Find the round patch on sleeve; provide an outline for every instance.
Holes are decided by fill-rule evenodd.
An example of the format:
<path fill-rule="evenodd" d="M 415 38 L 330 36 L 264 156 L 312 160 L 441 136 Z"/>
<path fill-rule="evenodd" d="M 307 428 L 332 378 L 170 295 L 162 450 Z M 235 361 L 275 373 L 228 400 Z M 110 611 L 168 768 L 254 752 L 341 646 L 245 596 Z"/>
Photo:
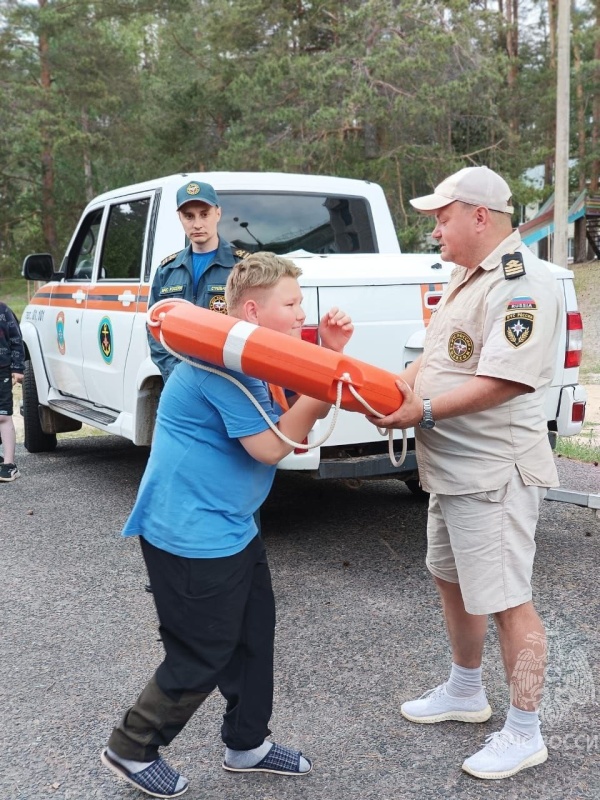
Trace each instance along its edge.
<path fill-rule="evenodd" d="M 472 339 L 469 335 L 462 331 L 456 331 L 451 334 L 448 343 L 448 352 L 451 359 L 457 363 L 462 363 L 468 360 L 473 355 L 474 349 L 474 344 Z"/>

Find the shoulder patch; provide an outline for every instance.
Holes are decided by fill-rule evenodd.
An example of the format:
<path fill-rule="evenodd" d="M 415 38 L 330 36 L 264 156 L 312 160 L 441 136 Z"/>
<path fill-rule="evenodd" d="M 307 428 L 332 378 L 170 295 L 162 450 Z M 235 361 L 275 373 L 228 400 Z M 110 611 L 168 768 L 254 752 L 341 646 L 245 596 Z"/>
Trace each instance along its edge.
<path fill-rule="evenodd" d="M 160 262 L 159 267 L 161 267 L 173 261 L 177 256 L 179 251 L 176 252 L 170 255 L 165 258 Z"/>
<path fill-rule="evenodd" d="M 513 253 L 505 254 L 502 258 L 502 265 L 505 279 L 510 280 L 521 277 L 526 274 L 522 255 L 519 251 Z"/>
<path fill-rule="evenodd" d="M 243 259 L 251 255 L 252 254 L 248 251 L 241 249 L 235 249 L 233 253 L 234 256 L 239 259 Z"/>

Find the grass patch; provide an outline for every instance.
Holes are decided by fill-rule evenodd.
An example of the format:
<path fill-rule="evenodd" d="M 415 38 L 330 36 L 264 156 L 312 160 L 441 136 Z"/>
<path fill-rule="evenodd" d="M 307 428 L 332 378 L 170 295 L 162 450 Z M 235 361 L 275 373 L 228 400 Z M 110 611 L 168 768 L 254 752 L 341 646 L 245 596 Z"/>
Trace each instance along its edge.
<path fill-rule="evenodd" d="M 15 314 L 20 321 L 24 310 L 34 292 L 33 283 L 18 277 L 16 278 L 0 278 L 0 300 L 9 306 Z"/>
<path fill-rule="evenodd" d="M 568 437 L 558 437 L 555 451 L 557 455 L 586 463 L 591 463 L 597 466 L 600 462 L 600 425 L 595 423 L 585 424 L 582 431 L 578 436 Z"/>

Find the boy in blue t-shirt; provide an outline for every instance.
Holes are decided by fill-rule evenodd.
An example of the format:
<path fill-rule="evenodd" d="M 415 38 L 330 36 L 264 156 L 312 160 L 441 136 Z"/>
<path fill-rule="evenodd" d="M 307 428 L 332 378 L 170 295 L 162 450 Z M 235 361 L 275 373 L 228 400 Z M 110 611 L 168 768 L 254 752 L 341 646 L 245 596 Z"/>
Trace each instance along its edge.
<path fill-rule="evenodd" d="M 312 763 L 295 750 L 268 741 L 273 694 L 273 661 L 275 606 L 264 543 L 257 533 L 254 515 L 271 488 L 277 463 L 292 450 L 271 428 L 247 396 L 224 377 L 181 363 L 165 385 L 160 401 L 152 450 L 133 509 L 124 527 L 123 536 L 139 536 L 157 610 L 166 656 L 136 701 L 113 731 L 101 756 L 103 763 L 136 787 L 155 797 L 170 798 L 184 794 L 189 783 L 160 757 L 158 748 L 169 744 L 216 687 L 227 701 L 221 732 L 226 748 L 223 768 L 237 772 L 269 772 L 287 775 L 306 775 Z M 227 282 L 226 299 L 230 315 L 293 336 L 300 336 L 305 315 L 301 308 L 302 294 L 297 279 L 301 272 L 292 262 L 270 253 L 255 253 L 234 266 Z M 253 395 L 273 424 L 290 440 L 302 441 L 318 419 L 327 415 L 331 404 L 300 395 L 286 412 L 272 400 L 266 383 L 239 373 L 232 373 Z M 323 346 L 341 352 L 354 330 L 350 318 L 335 307 L 320 320 L 319 331 Z"/>

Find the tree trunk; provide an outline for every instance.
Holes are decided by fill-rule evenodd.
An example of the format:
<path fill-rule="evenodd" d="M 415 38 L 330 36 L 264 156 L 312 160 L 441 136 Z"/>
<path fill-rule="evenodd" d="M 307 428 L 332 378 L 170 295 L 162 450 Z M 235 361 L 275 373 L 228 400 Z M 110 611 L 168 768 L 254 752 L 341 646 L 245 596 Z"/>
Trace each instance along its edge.
<path fill-rule="evenodd" d="M 596 194 L 600 193 L 600 160 L 597 156 L 600 137 L 599 135 L 600 123 L 600 36 L 596 36 L 594 47 L 595 78 L 594 83 L 594 91 L 592 103 L 592 120 L 591 133 L 590 152 L 594 153 L 595 157 L 591 165 L 589 190 L 590 194 Z M 595 8 L 596 12 L 596 27 L 600 26 L 600 0 L 596 0 Z"/>
<path fill-rule="evenodd" d="M 59 257 L 54 212 L 54 161 L 52 136 L 49 128 L 43 125 L 41 132 L 42 201 L 41 213 L 43 236 L 48 250 L 55 258 Z M 47 112 L 47 119 L 51 119 L 51 71 L 49 59 L 49 40 L 42 21 L 39 34 L 38 49 L 40 60 L 40 79 L 42 91 L 42 103 Z M 37 0 L 43 17 L 43 10 L 47 6 L 48 0 Z"/>
<path fill-rule="evenodd" d="M 574 69 L 576 81 L 576 108 L 578 151 L 578 185 L 580 193 L 586 186 L 586 181 L 585 156 L 586 152 L 585 121 L 585 103 L 584 90 L 581 71 L 582 64 L 581 53 L 581 47 L 576 37 L 573 43 L 574 65 Z"/>
<path fill-rule="evenodd" d="M 85 135 L 84 139 L 83 152 L 84 179 L 86 200 L 89 202 L 94 198 L 95 194 L 93 184 L 92 165 L 89 148 L 89 117 L 87 110 L 83 109 L 81 115 L 82 130 Z"/>

